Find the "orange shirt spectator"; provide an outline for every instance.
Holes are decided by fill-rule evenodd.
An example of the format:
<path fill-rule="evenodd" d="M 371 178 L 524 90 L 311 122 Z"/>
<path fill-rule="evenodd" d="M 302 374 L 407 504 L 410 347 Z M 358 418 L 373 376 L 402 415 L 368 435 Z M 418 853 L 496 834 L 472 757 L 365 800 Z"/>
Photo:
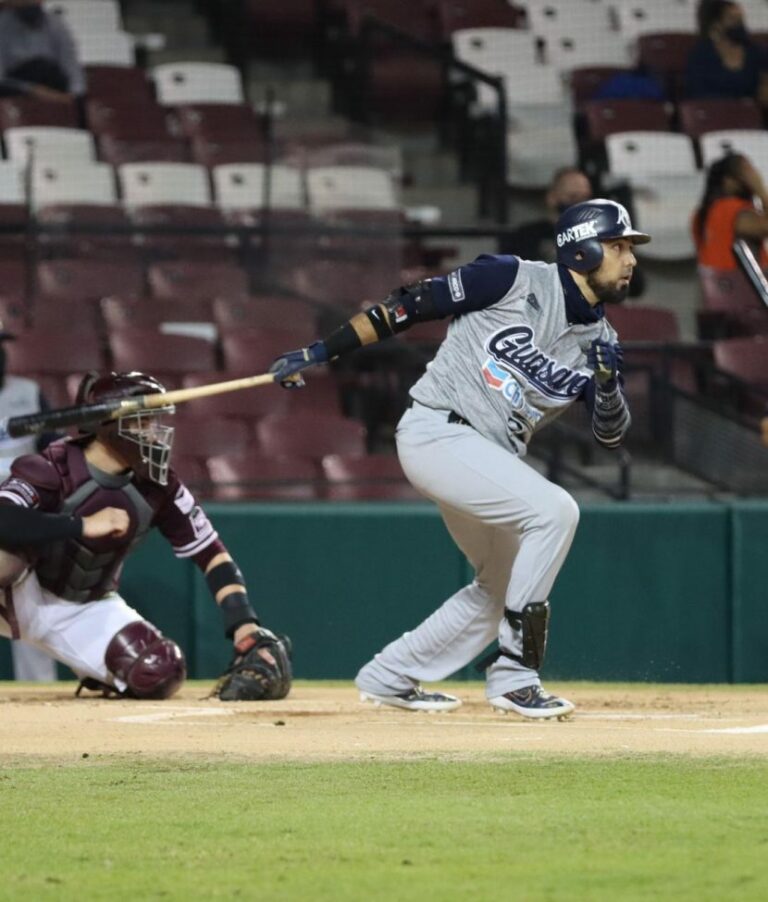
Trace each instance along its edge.
<path fill-rule="evenodd" d="M 736 269 L 738 264 L 732 250 L 734 240 L 741 239 L 761 244 L 768 236 L 768 191 L 761 176 L 747 158 L 739 154 L 730 154 L 712 163 L 708 171 L 704 194 L 692 220 L 692 230 L 699 265 L 720 269 Z M 768 264 L 768 258 L 762 245 L 758 258 L 760 265 L 765 269 Z M 762 212 L 755 204 L 756 198 L 762 206 Z"/>

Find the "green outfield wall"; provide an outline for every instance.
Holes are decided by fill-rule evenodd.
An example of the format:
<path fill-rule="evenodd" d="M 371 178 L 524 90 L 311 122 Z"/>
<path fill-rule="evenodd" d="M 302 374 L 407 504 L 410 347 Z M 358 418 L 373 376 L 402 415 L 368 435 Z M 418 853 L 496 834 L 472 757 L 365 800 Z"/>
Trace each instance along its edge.
<path fill-rule="evenodd" d="M 768 501 L 650 505 L 632 503 L 585 506 L 570 555 L 552 592 L 552 629 L 544 676 L 560 679 L 635 680 L 686 682 L 768 682 Z M 284 504 L 207 505 L 207 510 L 246 577 L 252 598 L 266 625 L 286 632 L 294 639 L 296 676 L 307 678 L 349 678 L 380 647 L 414 625 L 471 578 L 471 570 L 450 539 L 434 506 L 427 504 Z M 127 600 L 185 648 L 192 677 L 215 677 L 229 658 L 229 643 L 222 637 L 219 615 L 195 566 L 175 559 L 160 534 L 153 534 L 128 562 L 122 587 Z M 0 679 L 12 676 L 7 642 L 0 647 Z M 477 678 L 470 666 L 460 675 Z"/>

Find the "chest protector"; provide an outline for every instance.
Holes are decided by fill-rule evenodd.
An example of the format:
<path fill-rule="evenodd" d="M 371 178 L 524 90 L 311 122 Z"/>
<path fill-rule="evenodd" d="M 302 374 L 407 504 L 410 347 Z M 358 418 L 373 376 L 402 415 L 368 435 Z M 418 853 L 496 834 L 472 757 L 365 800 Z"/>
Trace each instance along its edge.
<path fill-rule="evenodd" d="M 112 497 L 106 504 L 126 509 L 131 517 L 131 527 L 125 536 L 108 539 L 106 549 L 104 539 L 97 540 L 99 551 L 92 547 L 93 539 L 69 539 L 52 543 L 38 560 L 35 570 L 41 586 L 58 597 L 69 601 L 86 602 L 98 600 L 117 588 L 124 559 L 144 539 L 150 528 L 155 511 L 133 482 L 127 480 L 122 484 L 114 477 L 89 470 L 81 449 L 75 444 L 61 442 L 50 446 L 45 453 L 61 477 L 61 505 L 58 512 L 73 515 L 81 515 L 81 509 L 95 494 L 109 492 Z M 115 492 L 121 493 L 123 497 L 116 502 Z"/>

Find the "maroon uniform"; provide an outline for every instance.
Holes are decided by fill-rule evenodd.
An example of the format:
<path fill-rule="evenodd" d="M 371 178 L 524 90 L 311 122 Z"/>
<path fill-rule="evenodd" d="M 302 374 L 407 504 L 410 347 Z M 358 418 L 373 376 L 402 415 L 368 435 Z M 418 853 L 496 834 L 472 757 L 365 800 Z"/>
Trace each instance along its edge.
<path fill-rule="evenodd" d="M 125 556 L 142 541 L 149 529 L 157 527 L 170 543 L 177 558 L 191 558 L 203 571 L 213 557 L 225 549 L 211 523 L 190 492 L 170 469 L 166 485 L 129 473 L 113 475 L 96 469 L 85 458 L 83 440 L 63 440 L 54 443 L 41 453 L 18 458 L 11 467 L 11 476 L 0 485 L 0 503 L 11 503 L 48 512 L 86 516 L 107 507 L 124 508 L 130 519 L 130 526 L 125 536 L 94 539 L 70 538 L 57 541 L 33 553 L 34 568 L 41 586 L 59 598 L 81 602 L 97 600 L 116 590 Z"/>

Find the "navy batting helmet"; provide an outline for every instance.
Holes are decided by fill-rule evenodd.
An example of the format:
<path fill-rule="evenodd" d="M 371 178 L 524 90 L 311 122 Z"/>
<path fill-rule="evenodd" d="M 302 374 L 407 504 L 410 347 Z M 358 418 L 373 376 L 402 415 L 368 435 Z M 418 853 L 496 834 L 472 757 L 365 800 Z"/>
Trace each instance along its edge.
<path fill-rule="evenodd" d="M 633 229 L 628 212 L 624 206 L 612 200 L 598 198 L 573 205 L 563 212 L 556 226 L 557 262 L 577 272 L 585 273 L 599 267 L 603 259 L 603 248 L 601 242 L 617 238 L 630 238 L 634 244 L 645 244 L 651 240 L 650 236 Z"/>

